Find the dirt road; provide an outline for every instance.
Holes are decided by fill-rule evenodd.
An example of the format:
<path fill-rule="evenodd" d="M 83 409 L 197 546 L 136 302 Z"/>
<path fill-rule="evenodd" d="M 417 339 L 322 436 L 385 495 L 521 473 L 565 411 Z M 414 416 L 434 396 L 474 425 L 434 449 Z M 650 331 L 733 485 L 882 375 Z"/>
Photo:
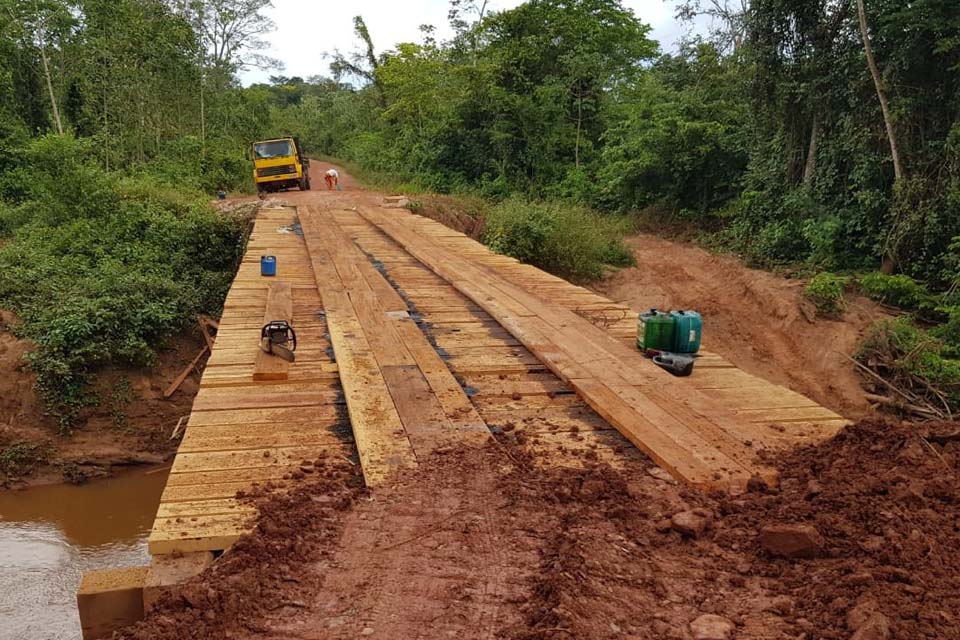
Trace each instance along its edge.
<path fill-rule="evenodd" d="M 685 490 L 641 456 L 625 456 L 616 470 L 595 457 L 560 447 L 547 467 L 524 430 L 497 429 L 495 442 L 480 450 L 444 450 L 420 461 L 419 467 L 371 494 L 362 488 L 358 468 L 343 458 L 317 462 L 316 471 L 293 490 L 243 497 L 260 505 L 261 516 L 255 531 L 235 544 L 210 568 L 124 636 L 137 639 L 380 638 L 403 640 L 444 638 L 587 639 L 628 638 L 685 640 L 811 638 L 960 638 L 960 507 L 955 498 L 960 488 L 960 441 L 922 440 L 915 427 L 864 421 L 832 441 L 770 460 L 780 470 L 780 490 L 736 497 L 708 496 Z M 347 178 L 344 191 L 281 194 L 290 204 L 377 203 L 380 195 L 356 191 Z M 955 429 L 955 425 L 932 425 L 933 435 Z"/>
<path fill-rule="evenodd" d="M 959 489 L 960 445 L 953 443 L 938 451 L 953 471 L 945 475 L 942 460 L 927 451 L 913 431 L 865 422 L 831 443 L 798 452 L 778 462 L 783 479 L 782 493 L 729 500 L 687 493 L 640 462 L 617 471 L 599 464 L 587 469 L 537 467 L 524 445 L 508 438 L 482 451 L 448 453 L 425 462 L 421 472 L 371 496 L 360 490 L 349 469 L 341 469 L 293 494 L 266 499 L 266 515 L 255 533 L 232 548 L 217 564 L 145 621 L 130 630 L 126 637 L 145 640 L 235 638 L 386 638 L 398 640 L 454 638 L 627 638 L 660 639 L 736 638 L 743 640 L 802 638 L 960 638 L 955 612 L 960 608 L 960 508 L 952 498 Z M 810 557 L 776 558 L 760 541 L 760 532 L 777 525 L 793 531 L 801 523 L 820 532 Z"/>

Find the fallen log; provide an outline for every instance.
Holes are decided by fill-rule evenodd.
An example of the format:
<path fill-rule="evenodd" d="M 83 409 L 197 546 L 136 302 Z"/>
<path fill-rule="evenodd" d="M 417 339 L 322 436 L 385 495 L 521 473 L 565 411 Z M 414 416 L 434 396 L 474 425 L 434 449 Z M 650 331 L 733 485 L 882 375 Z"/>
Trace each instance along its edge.
<path fill-rule="evenodd" d="M 201 358 L 209 351 L 209 347 L 205 344 L 201 350 L 190 363 L 177 377 L 164 392 L 163 397 L 168 398 L 174 394 L 188 376 L 195 368 L 198 364 Z"/>

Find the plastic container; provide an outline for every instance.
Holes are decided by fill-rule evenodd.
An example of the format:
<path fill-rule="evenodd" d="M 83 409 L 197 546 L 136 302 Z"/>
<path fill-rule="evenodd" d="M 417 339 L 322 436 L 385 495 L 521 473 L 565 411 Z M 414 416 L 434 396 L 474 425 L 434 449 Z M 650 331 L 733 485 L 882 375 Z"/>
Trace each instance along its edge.
<path fill-rule="evenodd" d="M 674 327 L 673 344 L 670 350 L 675 353 L 695 354 L 699 351 L 702 334 L 702 318 L 698 312 L 690 310 L 671 311 L 670 316 L 674 319 Z"/>
<path fill-rule="evenodd" d="M 662 351 L 671 351 L 674 343 L 674 331 L 675 319 L 669 314 L 652 309 L 647 312 L 641 313 L 638 318 L 637 333 L 637 346 L 641 351 L 651 349 Z"/>
<path fill-rule="evenodd" d="M 269 277 L 275 276 L 277 271 L 276 257 L 271 255 L 266 255 L 261 257 L 261 275 Z"/>

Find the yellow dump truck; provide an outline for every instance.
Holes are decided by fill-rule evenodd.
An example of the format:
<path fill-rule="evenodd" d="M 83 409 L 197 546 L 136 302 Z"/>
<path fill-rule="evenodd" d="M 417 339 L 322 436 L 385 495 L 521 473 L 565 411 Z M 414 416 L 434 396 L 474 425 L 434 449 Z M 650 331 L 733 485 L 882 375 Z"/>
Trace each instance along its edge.
<path fill-rule="evenodd" d="M 309 159 L 304 155 L 298 137 L 284 137 L 253 142 L 254 179 L 257 187 L 258 194 L 273 192 L 296 187 L 303 191 L 310 190 Z"/>

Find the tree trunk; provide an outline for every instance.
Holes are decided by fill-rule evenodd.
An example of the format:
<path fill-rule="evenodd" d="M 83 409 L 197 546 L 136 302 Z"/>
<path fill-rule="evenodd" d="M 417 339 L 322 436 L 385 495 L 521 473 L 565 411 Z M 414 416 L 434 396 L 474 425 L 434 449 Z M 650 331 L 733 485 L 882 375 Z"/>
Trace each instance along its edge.
<path fill-rule="evenodd" d="M 206 130 L 205 121 L 205 101 L 204 78 L 204 71 L 201 65 L 200 74 L 200 110 L 201 140 L 201 145 L 202 153 L 205 153 Z"/>
<path fill-rule="evenodd" d="M 45 48 L 45 40 L 42 26 L 38 29 L 39 47 L 45 78 L 51 104 L 54 120 L 58 134 L 63 135 L 64 132 L 52 81 L 48 60 Z"/>
<path fill-rule="evenodd" d="M 580 95 L 578 99 L 578 104 L 577 125 L 575 147 L 575 166 L 578 171 L 580 167 L 580 147 L 582 127 L 582 95 Z"/>
<path fill-rule="evenodd" d="M 895 181 L 898 182 L 903 179 L 904 175 L 894 123 L 890 112 L 888 100 L 883 84 L 880 72 L 873 54 L 868 32 L 867 18 L 864 0 L 857 0 L 860 29 L 869 68 L 873 79 L 880 104 L 888 137 L 895 174 Z M 881 272 L 888 275 L 894 272 L 896 265 L 895 247 L 891 241 L 896 224 L 896 220 L 887 239 L 881 266 Z"/>
<path fill-rule="evenodd" d="M 875 59 L 870 42 L 864 0 L 857 0 L 860 29 L 869 68 L 875 85 L 883 116 L 888 136 L 894 168 L 895 177 L 898 181 L 904 177 L 896 132 L 890 110 L 887 96 L 883 84 L 880 72 Z"/>
<path fill-rule="evenodd" d="M 803 182 L 804 186 L 810 188 L 813 184 L 816 172 L 817 160 L 817 155 L 821 131 L 819 113 L 815 113 L 814 117 L 807 158 L 804 171 Z"/>

